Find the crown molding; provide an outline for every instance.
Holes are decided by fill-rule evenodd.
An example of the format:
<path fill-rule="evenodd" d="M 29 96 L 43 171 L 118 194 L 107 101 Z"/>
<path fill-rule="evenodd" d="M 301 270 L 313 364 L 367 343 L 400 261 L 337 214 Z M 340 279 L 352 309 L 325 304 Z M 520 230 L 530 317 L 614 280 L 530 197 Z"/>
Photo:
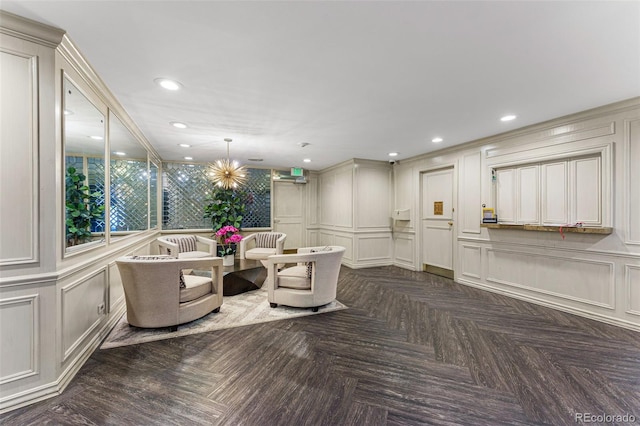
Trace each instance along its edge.
<path fill-rule="evenodd" d="M 60 43 L 65 33 L 62 29 L 31 20 L 5 11 L 0 10 L 0 33 L 4 34 L 53 48 L 56 48 Z"/>

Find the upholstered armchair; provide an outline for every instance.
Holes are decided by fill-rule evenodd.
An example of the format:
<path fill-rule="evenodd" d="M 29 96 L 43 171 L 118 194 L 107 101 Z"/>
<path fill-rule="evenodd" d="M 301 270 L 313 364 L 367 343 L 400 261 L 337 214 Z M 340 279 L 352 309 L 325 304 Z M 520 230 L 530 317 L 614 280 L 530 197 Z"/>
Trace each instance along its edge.
<path fill-rule="evenodd" d="M 267 272 L 267 280 L 268 300 L 272 308 L 280 304 L 295 307 L 307 308 L 311 307 L 313 311 L 317 313 L 319 307 L 329 303 L 336 298 L 337 284 L 342 257 L 346 248 L 338 246 L 299 248 L 296 254 L 273 255 L 268 257 Z M 278 265 L 296 263 L 296 266 L 280 270 Z"/>
<path fill-rule="evenodd" d="M 208 238 L 194 235 L 183 235 L 178 234 L 174 235 L 168 235 L 157 238 L 159 249 L 161 255 L 169 255 L 181 259 L 185 259 L 207 257 L 216 257 L 216 249 L 217 245 L 216 241 Z"/>
<path fill-rule="evenodd" d="M 218 257 L 191 259 L 178 259 L 167 256 L 129 256 L 118 258 L 116 262 L 122 281 L 125 295 L 128 323 L 133 326 L 147 328 L 172 327 L 195 320 L 211 312 L 218 312 L 223 301 L 223 272 L 222 259 Z M 211 277 L 191 275 L 183 275 L 182 269 L 211 270 Z"/>
<path fill-rule="evenodd" d="M 243 238 L 240 242 L 240 259 L 248 259 L 261 260 L 266 267 L 266 259 L 271 255 L 279 255 L 283 253 L 286 234 L 275 232 L 259 232 Z"/>

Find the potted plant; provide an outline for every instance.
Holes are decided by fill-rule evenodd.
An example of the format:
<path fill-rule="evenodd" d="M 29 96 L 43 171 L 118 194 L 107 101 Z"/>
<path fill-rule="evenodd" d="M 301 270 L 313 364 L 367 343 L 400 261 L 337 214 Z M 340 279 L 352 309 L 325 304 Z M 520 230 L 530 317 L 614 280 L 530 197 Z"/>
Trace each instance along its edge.
<path fill-rule="evenodd" d="M 228 225 L 219 229 L 215 234 L 216 239 L 219 245 L 218 250 L 219 256 L 223 257 L 223 264 L 226 266 L 232 266 L 234 261 L 234 257 L 236 250 L 236 244 L 242 240 L 242 236 L 238 233 L 239 231 L 235 226 Z"/>
<path fill-rule="evenodd" d="M 236 230 L 232 233 L 237 233 L 242 223 L 243 217 L 246 210 L 246 194 L 242 191 L 221 188 L 216 186 L 206 198 L 206 204 L 204 208 L 204 218 L 210 218 L 214 236 L 220 242 L 217 233 L 226 227 L 231 227 Z M 231 254 L 235 254 L 236 247 L 235 246 L 236 242 L 221 242 L 225 249 L 218 247 L 218 256 L 223 256 Z M 238 237 L 234 237 L 238 242 L 242 238 L 238 233 Z M 227 238 L 231 238 L 230 234 Z"/>
<path fill-rule="evenodd" d="M 102 193 L 98 191 L 90 192 L 89 186 L 85 184 L 86 177 L 83 173 L 79 172 L 73 167 L 68 167 L 65 179 L 66 200 L 65 198 L 66 210 L 66 235 L 67 247 L 84 243 L 90 241 L 92 237 L 91 230 L 91 221 L 103 219 L 104 215 L 105 206 L 98 201 L 102 198 Z"/>

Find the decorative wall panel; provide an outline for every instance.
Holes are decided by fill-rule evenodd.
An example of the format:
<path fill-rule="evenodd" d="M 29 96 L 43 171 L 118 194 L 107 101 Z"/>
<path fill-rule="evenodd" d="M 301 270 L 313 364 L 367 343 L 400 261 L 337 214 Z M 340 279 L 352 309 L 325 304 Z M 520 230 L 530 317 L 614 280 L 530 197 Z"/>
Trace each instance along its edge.
<path fill-rule="evenodd" d="M 465 155 L 462 160 L 461 181 L 459 187 L 459 214 L 460 232 L 478 234 L 480 233 L 481 211 L 481 155 L 479 152 L 469 155 Z"/>
<path fill-rule="evenodd" d="M 100 320 L 106 314 L 106 300 L 105 300 L 107 280 L 106 266 L 93 274 L 85 277 L 73 283 L 65 286 L 61 290 L 62 314 L 62 342 L 63 360 L 65 361 L 72 355 L 73 351 L 81 345 L 86 337 L 100 324 Z"/>
<path fill-rule="evenodd" d="M 460 256 L 461 271 L 464 276 L 477 279 L 481 278 L 482 259 L 481 258 L 481 247 L 466 245 L 461 245 Z"/>
<path fill-rule="evenodd" d="M 414 245 L 414 236 L 411 234 L 397 234 L 396 232 L 394 242 L 395 240 L 395 252 L 394 257 L 396 263 L 401 264 L 408 266 L 414 267 L 415 262 L 414 260 L 415 256 Z"/>
<path fill-rule="evenodd" d="M 387 165 L 382 168 L 367 167 L 359 164 L 356 170 L 356 180 L 357 190 L 355 193 L 357 222 L 356 225 L 358 229 L 373 228 L 389 228 L 391 225 L 391 208 L 390 203 L 391 197 L 390 172 Z"/>
<path fill-rule="evenodd" d="M 597 226 L 602 224 L 601 193 L 601 176 L 600 157 L 592 157 L 588 158 L 575 160 L 570 163 L 572 174 L 572 215 L 571 222 L 582 222 L 586 225 L 590 225 Z"/>
<path fill-rule="evenodd" d="M 614 309 L 614 267 L 613 263 L 574 258 L 542 255 L 533 253 L 495 249 L 487 249 L 487 281 L 520 288 L 600 307 Z"/>
<path fill-rule="evenodd" d="M 627 231 L 625 237 L 627 244 L 633 244 L 640 245 L 640 166 L 640 127 L 640 120 L 631 120 L 626 123 L 625 136 L 628 155 L 625 166 L 627 170 L 625 178 L 626 182 L 626 188 L 627 208 L 625 212 L 625 219 Z"/>
<path fill-rule="evenodd" d="M 387 263 L 391 260 L 391 255 L 392 241 L 390 235 L 386 236 L 367 236 L 357 235 L 358 258 L 355 261 L 360 262 L 383 261 Z"/>
<path fill-rule="evenodd" d="M 109 306 L 109 312 L 113 312 L 119 304 L 123 303 L 124 297 L 124 291 L 120 275 L 117 266 L 114 262 L 109 265 L 109 298 L 108 302 Z"/>
<path fill-rule="evenodd" d="M 627 301 L 626 312 L 630 314 L 640 316 L 640 266 L 632 265 L 625 265 L 625 282 Z"/>
<path fill-rule="evenodd" d="M 10 298 L 0 300 L 0 340 L 2 344 L 0 348 L 0 385 L 37 374 L 38 362 L 39 323 L 38 318 L 38 295 L 28 295 Z"/>
<path fill-rule="evenodd" d="M 12 242 L 0 246 L 0 265 L 35 263 L 38 259 L 38 198 L 38 175 L 38 104 L 37 57 L 17 54 L 0 50 L 0 85 L 2 92 L 0 99 L 0 172 L 0 190 L 4 199 L 12 202 L 0 203 L 0 234 L 4 240 Z"/>

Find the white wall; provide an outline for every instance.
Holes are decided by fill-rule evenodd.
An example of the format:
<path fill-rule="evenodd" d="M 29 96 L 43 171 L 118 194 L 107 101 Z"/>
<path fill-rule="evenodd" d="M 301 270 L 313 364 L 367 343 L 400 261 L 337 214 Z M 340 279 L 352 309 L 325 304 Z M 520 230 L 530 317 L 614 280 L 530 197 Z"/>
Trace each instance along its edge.
<path fill-rule="evenodd" d="M 634 99 L 478 141 L 454 148 L 404 161 L 394 167 L 395 208 L 411 208 L 411 222 L 397 222 L 394 229 L 395 265 L 415 270 L 421 269 L 419 228 L 415 226 L 420 199 L 418 179 L 420 172 L 448 164 L 454 165 L 458 177 L 454 273 L 457 281 L 640 331 L 640 218 L 640 131 L 640 99 Z M 579 156 L 594 152 L 602 152 L 602 195 L 603 205 L 601 223 L 614 229 L 610 235 L 566 233 L 563 240 L 559 232 L 488 229 L 480 226 L 482 203 L 491 208 L 496 205 L 496 184 L 492 182 L 491 170 L 495 167 Z M 586 193 L 574 188 L 575 197 L 567 202 L 580 206 L 594 197 L 592 192 Z M 529 210 L 535 213 L 534 202 Z"/>
<path fill-rule="evenodd" d="M 338 245 L 347 248 L 343 257 L 343 264 L 355 268 L 388 265 L 392 263 L 393 251 L 391 225 L 391 169 L 388 163 L 377 161 L 355 159 L 321 171 L 316 177 L 312 175 L 310 183 L 317 182 L 317 187 L 310 187 L 317 191 L 317 209 L 320 218 L 316 221 L 310 208 L 308 231 L 310 245 Z"/>
<path fill-rule="evenodd" d="M 20 18 L 0 11 L 2 22 L 0 29 L 0 46 L 2 101 L 0 152 L 0 339 L 0 411 L 4 412 L 60 393 L 124 311 L 123 289 L 114 263 L 116 258 L 126 254 L 147 252 L 158 231 L 149 230 L 71 254 L 64 253 L 64 215 L 63 188 L 64 168 L 62 130 L 62 70 L 74 77 L 105 115 L 108 109 L 114 109 L 120 117 L 128 117 L 100 80 L 60 30 Z"/>

